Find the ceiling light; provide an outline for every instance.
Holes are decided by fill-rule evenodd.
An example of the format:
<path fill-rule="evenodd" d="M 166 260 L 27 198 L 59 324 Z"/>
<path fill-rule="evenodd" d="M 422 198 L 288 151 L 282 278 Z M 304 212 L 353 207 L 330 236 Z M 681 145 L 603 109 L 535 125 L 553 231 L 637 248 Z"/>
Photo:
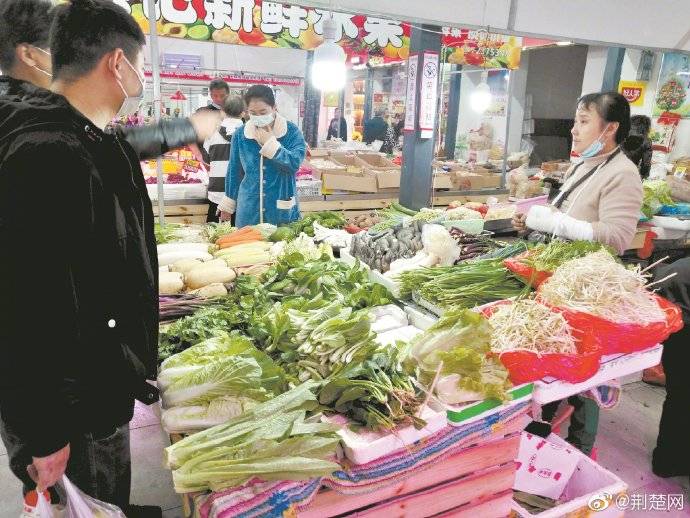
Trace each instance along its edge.
<path fill-rule="evenodd" d="M 314 54 L 311 74 L 312 84 L 319 90 L 331 92 L 342 90 L 345 84 L 346 78 L 346 67 L 345 63 L 346 57 L 344 50 L 335 41 L 336 27 L 332 17 L 326 19 L 324 23 L 323 30 L 324 41 L 320 46 L 315 49 Z"/>
<path fill-rule="evenodd" d="M 473 111 L 479 113 L 483 113 L 490 107 L 492 100 L 492 94 L 489 86 L 486 81 L 487 81 L 486 75 L 483 74 L 482 81 L 473 91 L 470 96 L 470 105 Z"/>

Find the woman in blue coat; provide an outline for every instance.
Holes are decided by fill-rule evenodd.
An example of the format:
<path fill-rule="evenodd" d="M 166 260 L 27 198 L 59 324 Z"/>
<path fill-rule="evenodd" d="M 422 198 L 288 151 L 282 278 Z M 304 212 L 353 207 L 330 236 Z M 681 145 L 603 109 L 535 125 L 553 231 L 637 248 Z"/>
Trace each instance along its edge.
<path fill-rule="evenodd" d="M 296 196 L 296 173 L 304 159 L 306 151 L 306 144 L 301 132 L 296 126 L 277 113 L 273 89 L 263 85 L 254 85 L 245 93 L 245 101 L 250 119 L 233 136 L 224 197 L 219 205 L 222 221 L 229 220 L 231 215 L 236 212 L 235 222 L 237 227 L 266 223 L 277 225 L 289 223 L 300 218 L 299 208 Z"/>

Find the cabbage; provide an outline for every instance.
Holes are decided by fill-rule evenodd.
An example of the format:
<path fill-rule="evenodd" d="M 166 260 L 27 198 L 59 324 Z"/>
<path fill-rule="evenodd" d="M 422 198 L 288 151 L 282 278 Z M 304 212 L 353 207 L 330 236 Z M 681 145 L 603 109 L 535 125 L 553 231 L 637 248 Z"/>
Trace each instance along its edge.
<path fill-rule="evenodd" d="M 271 394 L 261 387 L 261 368 L 255 359 L 236 356 L 209 363 L 191 372 L 180 377 L 163 392 L 162 399 L 164 408 L 168 408 L 173 406 L 205 404 L 218 397 L 243 395 L 261 401 L 266 400 Z"/>
<path fill-rule="evenodd" d="M 257 405 L 258 401 L 242 396 L 224 396 L 213 400 L 207 405 L 182 406 L 163 410 L 162 415 L 162 424 L 167 433 L 189 433 L 208 428 L 224 423 Z"/>

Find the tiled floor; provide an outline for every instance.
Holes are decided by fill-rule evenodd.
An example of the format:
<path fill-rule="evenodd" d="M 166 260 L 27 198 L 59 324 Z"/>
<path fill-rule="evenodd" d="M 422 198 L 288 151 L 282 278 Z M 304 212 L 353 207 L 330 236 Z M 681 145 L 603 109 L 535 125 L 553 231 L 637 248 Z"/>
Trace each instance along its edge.
<path fill-rule="evenodd" d="M 648 495 L 685 493 L 685 511 L 660 512 L 646 511 L 625 513 L 627 518 L 679 518 L 690 515 L 690 501 L 688 493 L 688 479 L 661 479 L 653 475 L 650 470 L 651 452 L 655 444 L 659 418 L 665 390 L 640 383 L 624 386 L 624 395 L 618 407 L 612 410 L 602 412 L 597 446 L 599 453 L 598 462 L 624 480 L 629 486 L 629 492 Z M 182 518 L 179 497 L 173 492 L 170 472 L 163 467 L 162 448 L 168 445 L 168 440 L 160 427 L 157 407 L 139 406 L 131 424 L 132 436 L 133 477 L 132 502 L 139 504 L 153 504 L 163 506 L 165 518 Z M 7 467 L 7 455 L 0 441 L 0 518 L 14 518 L 18 516 L 21 502 L 19 485 Z"/>

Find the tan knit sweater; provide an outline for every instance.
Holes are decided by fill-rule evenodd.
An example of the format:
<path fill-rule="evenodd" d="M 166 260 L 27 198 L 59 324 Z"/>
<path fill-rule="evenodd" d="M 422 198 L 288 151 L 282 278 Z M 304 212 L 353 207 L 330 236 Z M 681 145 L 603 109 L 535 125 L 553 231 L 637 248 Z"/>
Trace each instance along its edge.
<path fill-rule="evenodd" d="M 561 206 L 561 210 L 574 218 L 592 223 L 594 233 L 594 240 L 612 247 L 619 253 L 623 253 L 629 247 L 635 234 L 643 198 L 641 179 L 637 167 L 621 152 L 606 165 L 571 193 Z M 572 176 L 573 166 L 568 172 L 562 190 L 567 190 L 569 186 L 597 165 L 605 161 L 609 154 L 586 159 Z"/>

